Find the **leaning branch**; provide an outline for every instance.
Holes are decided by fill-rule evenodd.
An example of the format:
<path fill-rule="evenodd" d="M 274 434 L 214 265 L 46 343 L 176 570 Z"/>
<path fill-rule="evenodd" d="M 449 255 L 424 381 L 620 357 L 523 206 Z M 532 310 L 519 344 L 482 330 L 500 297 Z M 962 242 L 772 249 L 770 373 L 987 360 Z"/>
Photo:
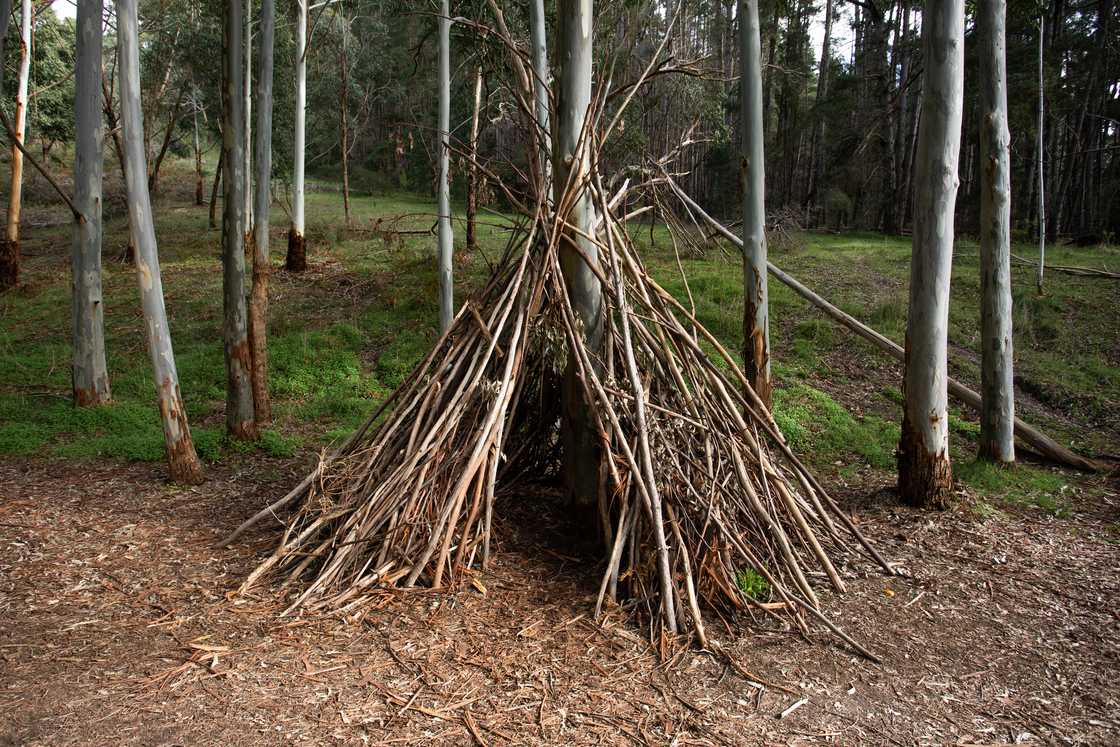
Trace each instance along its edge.
<path fill-rule="evenodd" d="M 828 316 L 862 337 L 893 358 L 901 362 L 905 357 L 905 350 L 893 341 L 849 315 L 808 288 L 795 278 L 768 261 L 769 273 L 821 310 Z M 1014 426 L 1015 435 L 1045 458 L 1061 465 L 1084 471 L 1094 472 L 1102 469 L 1101 465 L 1077 454 L 1017 417 Z M 668 183 L 681 200 L 693 211 L 712 225 L 715 230 L 737 246 L 741 246 L 741 239 L 708 214 L 687 195 L 673 180 L 669 179 Z M 948 392 L 964 404 L 978 411 L 981 406 L 981 398 L 979 394 L 953 379 L 948 378 Z"/>

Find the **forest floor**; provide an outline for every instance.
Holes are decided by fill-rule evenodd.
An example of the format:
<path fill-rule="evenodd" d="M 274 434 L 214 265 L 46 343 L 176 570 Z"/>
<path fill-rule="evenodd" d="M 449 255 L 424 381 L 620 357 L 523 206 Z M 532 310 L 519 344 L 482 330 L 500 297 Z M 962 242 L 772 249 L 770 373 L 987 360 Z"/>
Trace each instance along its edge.
<path fill-rule="evenodd" d="M 279 601 L 265 589 L 245 598 L 233 592 L 277 538 L 277 524 L 259 526 L 232 549 L 216 550 L 214 541 L 298 481 L 323 446 L 344 434 L 400 381 L 435 336 L 435 275 L 428 258 L 429 228 L 431 205 L 401 194 L 355 199 L 355 229 L 343 229 L 338 195 L 324 189 L 309 199 L 310 271 L 273 275 L 271 350 L 276 422 L 258 448 L 228 443 L 221 435 L 223 390 L 218 232 L 206 229 L 206 209 L 189 204 L 189 180 L 166 178 L 158 225 L 172 331 L 188 410 L 209 480 L 195 489 L 167 485 L 131 268 L 106 261 L 106 323 L 115 405 L 79 412 L 69 406 L 67 224 L 56 210 L 30 208 L 25 226 L 25 284 L 0 297 L 0 744 L 386 743 L 433 744 L 1114 744 L 1120 742 L 1120 487 L 1114 477 L 1081 475 L 1027 462 L 1009 471 L 974 462 L 976 415 L 955 409 L 951 418 L 958 501 L 950 512 L 931 514 L 898 508 L 891 493 L 899 369 L 772 282 L 772 316 L 777 378 L 775 413 L 784 433 L 903 576 L 887 578 L 859 562 L 848 567 L 850 593 L 823 599 L 830 616 L 884 659 L 880 666 L 861 659 L 824 635 L 810 642 L 765 620 L 738 619 L 710 624 L 737 664 L 687 649 L 663 665 L 633 622 L 614 612 L 599 624 L 589 620 L 598 564 L 545 492 L 502 503 L 494 565 L 466 590 L 397 595 L 348 619 L 320 616 L 278 617 Z M 1046 295 L 1036 295 L 1030 268 L 1015 268 L 1016 346 L 1020 413 L 1065 443 L 1096 456 L 1120 452 L 1120 290 L 1115 282 L 1049 274 Z M 774 261 L 858 317 L 898 340 L 904 328 L 908 242 L 874 235 L 806 235 L 773 250 Z M 731 344 L 739 333 L 742 304 L 737 260 L 714 251 L 683 260 L 701 320 Z M 977 385 L 976 244 L 960 241 L 955 259 L 951 331 L 953 375 Z M 457 255 L 463 294 L 479 281 L 506 234 L 501 216 L 487 216 L 480 250 Z M 685 292 L 664 234 L 643 229 L 649 265 L 673 292 Z M 1062 264 L 1120 267 L 1117 249 L 1054 247 L 1047 256 Z M 123 248 L 124 223 L 110 198 L 105 256 Z M 273 223 L 273 251 L 283 247 L 282 214 Z"/>

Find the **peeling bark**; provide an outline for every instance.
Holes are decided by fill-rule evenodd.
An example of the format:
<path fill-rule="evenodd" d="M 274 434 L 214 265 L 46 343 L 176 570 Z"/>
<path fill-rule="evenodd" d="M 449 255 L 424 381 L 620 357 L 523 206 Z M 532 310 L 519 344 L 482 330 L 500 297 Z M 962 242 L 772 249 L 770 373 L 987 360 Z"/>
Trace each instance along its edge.
<path fill-rule="evenodd" d="M 252 440 L 257 437 L 251 380 L 252 362 L 248 338 L 248 324 L 245 294 L 245 258 L 247 232 L 245 162 L 245 124 L 243 60 L 244 49 L 242 36 L 244 28 L 242 0 L 226 0 L 223 42 L 223 144 L 225 169 L 222 231 L 225 359 L 227 378 L 226 405 L 226 431 L 234 439 Z"/>
<path fill-rule="evenodd" d="M 255 197 L 255 220 L 252 235 L 253 258 L 252 285 L 248 307 L 249 323 L 248 330 L 252 365 L 251 380 L 256 421 L 260 425 L 271 423 L 271 409 L 268 382 L 268 351 L 267 347 L 268 305 L 268 288 L 271 271 L 270 248 L 270 207 L 271 203 L 270 182 L 272 154 L 271 148 L 273 103 L 272 98 L 275 14 L 275 0 L 262 0 L 260 15 L 260 57 L 255 164 L 256 172 Z"/>
<path fill-rule="evenodd" d="M 148 344 L 153 370 L 171 477 L 173 481 L 196 484 L 203 480 L 202 468 L 196 455 L 179 388 L 165 305 L 147 180 L 139 74 L 139 41 L 136 0 L 116 0 L 118 20 L 118 49 L 121 80 L 121 114 L 130 228 L 137 251 L 136 266 Z"/>
<path fill-rule="evenodd" d="M 297 272 L 301 272 L 305 271 L 307 267 L 306 252 L 306 241 L 302 233 L 297 233 L 293 226 L 288 235 L 288 240 L 286 260 L 285 266 L 288 271 Z"/>
<path fill-rule="evenodd" d="M 765 233 L 763 104 L 758 0 L 741 0 L 739 8 L 741 75 L 740 89 L 741 165 L 741 180 L 743 207 L 744 313 L 744 337 L 743 341 L 744 371 L 752 387 L 766 406 L 770 407 L 771 389 L 768 318 L 767 249 Z"/>
<path fill-rule="evenodd" d="M 900 500 L 911 505 L 941 507 L 948 503 L 952 480 L 948 457 L 947 374 L 948 315 L 963 100 L 964 0 L 929 0 L 922 20 L 923 58 L 926 63 L 917 163 L 915 208 L 903 385 L 903 427 L 898 455 Z"/>

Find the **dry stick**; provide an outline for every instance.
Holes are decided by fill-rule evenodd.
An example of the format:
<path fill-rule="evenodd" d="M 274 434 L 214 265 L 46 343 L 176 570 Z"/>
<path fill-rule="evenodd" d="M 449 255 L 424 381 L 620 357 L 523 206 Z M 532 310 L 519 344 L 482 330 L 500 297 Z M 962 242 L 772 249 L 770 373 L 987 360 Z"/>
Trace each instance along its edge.
<path fill-rule="evenodd" d="M 812 291 L 792 276 L 768 261 L 768 269 L 772 275 L 823 311 L 830 317 L 865 339 L 898 361 L 904 361 L 905 350 L 893 341 L 855 319 Z M 1094 472 L 1102 470 L 1102 466 L 1096 462 L 1081 456 L 1063 446 L 1017 417 L 1014 424 L 1014 433 L 1043 456 L 1055 462 L 1078 470 Z M 719 233 L 737 246 L 741 246 L 741 240 L 703 210 L 674 182 L 670 181 L 670 185 L 682 201 L 702 217 Z M 949 393 L 968 406 L 979 412 L 982 397 L 978 394 L 950 377 L 947 382 Z"/>
<path fill-rule="evenodd" d="M 645 392 L 637 366 L 631 341 L 629 314 L 622 275 L 617 261 L 612 230 L 607 232 L 607 246 L 611 270 L 615 276 L 617 301 L 623 341 L 623 350 L 635 401 L 635 412 L 641 458 L 641 465 L 649 485 L 654 531 L 661 579 L 663 611 L 671 633 L 676 634 L 677 630 L 672 594 L 672 580 L 665 534 L 661 499 L 653 469 L 653 460 L 647 434 L 645 404 Z"/>
<path fill-rule="evenodd" d="M 1120 273 L 1110 271 L 1103 269 L 1090 267 L 1070 266 L 1063 266 L 1047 264 L 1045 269 L 1076 276 L 1090 277 L 1108 279 L 1120 279 Z M 1011 258 L 1016 264 L 1036 267 L 1038 263 L 1026 259 L 1014 254 L 1010 254 Z"/>
<path fill-rule="evenodd" d="M 315 476 L 321 473 L 323 464 L 347 453 L 365 433 L 376 420 L 401 393 L 408 391 L 408 385 L 417 380 L 416 376 L 434 356 L 455 326 L 454 323 L 432 348 L 425 359 L 393 393 L 383 402 L 381 406 L 362 423 L 340 446 L 324 459 L 294 488 L 288 494 L 262 509 L 240 525 L 233 532 L 217 543 L 216 547 L 226 547 L 259 521 L 273 514 L 280 508 L 303 495 L 311 485 Z M 464 313 L 461 309 L 460 316 Z"/>

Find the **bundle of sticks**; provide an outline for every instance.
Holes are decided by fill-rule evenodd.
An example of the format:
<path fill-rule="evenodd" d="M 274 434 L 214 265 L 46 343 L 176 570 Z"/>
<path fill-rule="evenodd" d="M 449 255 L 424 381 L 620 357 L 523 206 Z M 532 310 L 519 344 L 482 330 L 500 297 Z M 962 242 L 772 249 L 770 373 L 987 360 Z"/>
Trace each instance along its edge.
<path fill-rule="evenodd" d="M 605 604 L 626 601 L 668 633 L 689 632 L 707 646 L 702 608 L 735 609 L 747 607 L 789 619 L 807 634 L 814 618 L 869 655 L 823 615 L 814 576 L 843 592 L 842 565 L 858 547 L 890 573 L 889 566 L 789 448 L 728 350 L 694 318 L 694 314 L 650 276 L 600 183 L 590 184 L 599 211 L 596 270 L 603 292 L 605 330 L 597 350 L 587 344 L 560 267 L 561 221 L 543 207 L 515 235 L 485 287 L 460 310 L 451 327 L 376 414 L 286 498 L 299 501 L 276 548 L 243 583 L 246 590 L 268 576 L 298 590 L 287 609 L 351 609 L 392 587 L 449 586 L 489 560 L 496 495 L 501 490 L 514 494 L 526 478 L 557 472 L 559 415 L 555 402 L 565 368 L 574 365 L 587 413 L 601 444 L 604 477 L 600 509 L 607 540 L 596 616 Z"/>

